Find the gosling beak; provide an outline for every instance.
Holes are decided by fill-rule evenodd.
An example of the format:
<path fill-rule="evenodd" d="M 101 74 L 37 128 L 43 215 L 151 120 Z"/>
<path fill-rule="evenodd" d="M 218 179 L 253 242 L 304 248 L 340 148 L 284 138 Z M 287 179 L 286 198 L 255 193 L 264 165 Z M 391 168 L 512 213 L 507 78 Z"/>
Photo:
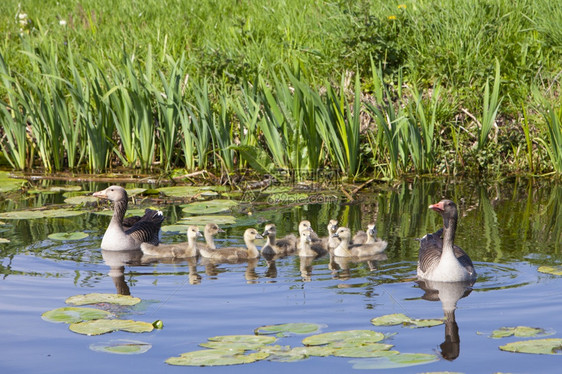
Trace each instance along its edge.
<path fill-rule="evenodd" d="M 255 235 L 256 240 L 257 239 L 263 239 L 263 236 L 258 233 Z"/>
<path fill-rule="evenodd" d="M 339 238 L 339 237 L 338 233 L 335 233 L 331 236 L 334 237 Z"/>
<path fill-rule="evenodd" d="M 265 230 L 262 235 L 264 237 L 269 235 L 269 231 L 267 230 Z"/>
<path fill-rule="evenodd" d="M 198 238 L 203 236 L 201 232 L 199 231 L 197 231 L 196 237 L 198 237 Z"/>
<path fill-rule="evenodd" d="M 375 229 L 371 229 L 367 231 L 369 232 L 368 233 L 372 236 L 374 236 L 372 237 L 376 236 L 377 230 Z"/>
<path fill-rule="evenodd" d="M 337 232 L 338 226 L 336 225 L 332 225 L 330 229 L 330 230 L 335 232 L 336 230 Z"/>
<path fill-rule="evenodd" d="M 226 231 L 224 230 L 223 229 L 219 227 L 217 231 L 219 233 L 223 233 Z"/>

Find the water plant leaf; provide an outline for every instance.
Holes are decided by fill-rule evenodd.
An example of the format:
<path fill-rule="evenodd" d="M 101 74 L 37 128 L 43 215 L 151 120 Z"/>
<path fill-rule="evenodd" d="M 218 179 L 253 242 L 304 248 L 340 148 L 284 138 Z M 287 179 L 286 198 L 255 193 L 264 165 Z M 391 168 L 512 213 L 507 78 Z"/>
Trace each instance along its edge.
<path fill-rule="evenodd" d="M 229 211 L 235 206 L 240 203 L 234 200 L 218 199 L 214 199 L 216 200 L 211 200 L 191 203 L 182 208 L 182 212 L 189 214 L 210 214 L 224 212 Z"/>
<path fill-rule="evenodd" d="M 329 345 L 322 346 L 316 346 L 294 347 L 293 349 L 295 354 L 299 354 L 301 353 L 307 356 L 312 356 L 325 357 L 333 355 L 338 348 L 333 347 Z"/>
<path fill-rule="evenodd" d="M 10 178 L 9 173 L 4 171 L 0 171 L 0 192 L 4 192 L 15 191 L 21 189 L 21 188 L 26 181 L 21 179 Z"/>
<path fill-rule="evenodd" d="M 540 266 L 538 269 L 539 272 L 555 275 L 559 275 L 562 276 L 562 266 Z"/>
<path fill-rule="evenodd" d="M 390 344 L 374 343 L 370 343 L 368 344 L 346 347 L 335 349 L 333 355 L 340 357 L 352 357 L 359 358 L 378 357 L 398 354 L 398 351 L 389 351 L 394 346 Z"/>
<path fill-rule="evenodd" d="M 280 334 L 281 336 L 285 336 L 289 334 L 307 334 L 315 332 L 319 330 L 321 326 L 317 324 L 311 323 L 285 323 L 287 324 L 268 325 L 257 328 L 254 332 L 257 334 Z"/>
<path fill-rule="evenodd" d="M 500 350 L 519 353 L 544 354 L 554 354 L 558 355 L 562 354 L 562 338 L 548 338 L 546 339 L 538 339 L 514 342 L 506 344 L 507 345 L 499 346 Z"/>
<path fill-rule="evenodd" d="M 145 209 L 138 208 L 136 209 L 128 209 L 127 212 L 127 217 L 132 216 L 143 216 L 145 212 Z M 101 211 L 93 212 L 96 214 L 107 216 L 112 216 L 114 212 L 112 209 L 107 209 Z M 159 209 L 154 209 L 157 210 Z"/>
<path fill-rule="evenodd" d="M 141 354 L 147 352 L 152 346 L 151 344 L 144 342 L 131 340 L 120 339 L 107 342 L 102 342 L 94 343 L 89 346 L 90 349 L 97 352 L 109 353 L 116 354 Z"/>
<path fill-rule="evenodd" d="M 71 217 L 80 215 L 86 213 L 83 211 L 77 211 L 65 209 L 54 209 L 50 210 L 27 210 L 7 212 L 0 213 L 0 219 L 23 219 L 27 220 L 31 219 L 52 218 Z"/>
<path fill-rule="evenodd" d="M 371 323 L 376 326 L 385 326 L 402 325 L 414 328 L 429 327 L 440 325 L 445 322 L 441 319 L 413 319 L 401 313 L 396 313 L 382 316 L 371 319 Z"/>
<path fill-rule="evenodd" d="M 280 362 L 294 362 L 302 360 L 308 358 L 308 355 L 304 353 L 304 351 L 293 348 L 286 346 L 275 345 L 273 346 L 263 346 L 260 350 L 260 352 L 264 352 L 269 354 L 268 359 L 269 361 Z"/>
<path fill-rule="evenodd" d="M 181 354 L 179 357 L 174 357 L 168 358 L 165 362 L 171 365 L 194 366 L 222 366 L 250 363 L 268 358 L 269 354 L 265 352 L 257 352 L 248 354 L 244 354 L 239 351 L 211 349 L 204 350 L 194 351 Z"/>
<path fill-rule="evenodd" d="M 0 239 L 0 244 L 7 243 L 11 242 L 10 241 L 9 239 L 1 238 Z"/>
<path fill-rule="evenodd" d="M 499 329 L 493 331 L 490 335 L 491 338 L 501 338 L 514 336 L 517 337 L 534 337 L 542 335 L 548 335 L 549 333 L 545 330 L 541 328 L 537 328 L 524 326 L 518 326 L 516 327 L 502 327 Z"/>
<path fill-rule="evenodd" d="M 62 241 L 69 240 L 80 240 L 85 238 L 89 236 L 87 233 L 81 232 L 69 232 L 67 233 L 55 233 L 48 235 L 48 238 L 54 240 L 58 240 Z"/>
<path fill-rule="evenodd" d="M 273 343 L 278 339 L 272 336 L 248 335 L 226 335 L 222 336 L 216 336 L 207 339 L 213 342 L 232 343 L 253 344 L 265 345 Z"/>
<path fill-rule="evenodd" d="M 66 299 L 66 304 L 82 305 L 104 303 L 117 304 L 119 305 L 130 306 L 138 304 L 142 300 L 139 298 L 133 297 L 129 295 L 125 295 L 104 293 L 91 293 L 89 294 L 84 294 L 72 296 Z"/>
<path fill-rule="evenodd" d="M 197 194 L 202 194 L 206 192 L 218 192 L 227 191 L 227 187 L 223 186 L 171 186 L 169 187 L 162 187 L 158 189 L 158 191 L 169 197 L 177 197 L 184 198 L 191 197 Z"/>
<path fill-rule="evenodd" d="M 65 186 L 53 186 L 49 188 L 50 191 L 55 192 L 75 192 L 83 190 L 81 186 L 73 185 L 67 185 Z"/>
<path fill-rule="evenodd" d="M 65 203 L 73 205 L 77 205 L 90 203 L 94 203 L 98 201 L 99 201 L 99 199 L 90 195 L 81 195 L 77 196 L 67 197 L 64 201 Z"/>
<path fill-rule="evenodd" d="M 141 321 L 113 319 L 98 319 L 89 321 L 74 323 L 69 326 L 69 329 L 74 332 L 85 335 L 99 335 L 115 331 L 124 331 L 136 333 L 150 332 L 154 329 L 153 324 Z"/>
<path fill-rule="evenodd" d="M 91 320 L 102 319 L 110 317 L 113 317 L 113 314 L 109 312 L 93 308 L 77 307 L 63 307 L 48 311 L 42 314 L 42 319 L 46 321 L 57 323 L 72 323 Z"/>
<path fill-rule="evenodd" d="M 162 329 L 163 327 L 163 322 L 161 320 L 157 320 L 152 323 L 152 324 L 155 329 Z"/>
<path fill-rule="evenodd" d="M 236 223 L 236 218 L 233 216 L 219 215 L 213 216 L 215 215 L 203 216 L 199 216 L 187 217 L 183 218 L 177 223 L 181 224 L 190 225 L 197 225 L 202 227 L 208 223 L 215 223 L 219 225 L 224 224 L 232 224 Z"/>
<path fill-rule="evenodd" d="M 419 353 L 401 353 L 397 354 L 392 354 L 385 356 L 373 358 L 352 360 L 350 361 L 353 365 L 353 369 L 365 369 L 369 370 L 374 369 L 384 369 L 405 367 L 430 363 L 438 360 L 439 359 L 436 355 Z"/>
<path fill-rule="evenodd" d="M 360 345 L 361 344 L 378 342 L 384 339 L 384 334 L 370 330 L 349 330 L 345 331 L 341 331 L 331 332 L 310 336 L 303 339 L 302 343 L 305 345 L 313 345 L 311 346 L 320 345 L 342 343 L 348 343 Z"/>

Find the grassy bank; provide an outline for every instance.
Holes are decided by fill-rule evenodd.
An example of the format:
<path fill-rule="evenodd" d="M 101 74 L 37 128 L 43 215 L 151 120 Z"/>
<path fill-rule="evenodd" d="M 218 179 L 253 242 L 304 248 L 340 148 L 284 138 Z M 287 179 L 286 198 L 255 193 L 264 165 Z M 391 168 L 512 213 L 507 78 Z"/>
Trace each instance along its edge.
<path fill-rule="evenodd" d="M 207 169 L 226 174 L 252 169 L 264 174 L 278 168 L 290 169 L 298 178 L 300 169 L 335 169 L 350 178 L 378 176 L 392 178 L 405 174 L 527 174 L 562 173 L 562 110 L 560 81 L 562 56 L 561 7 L 546 0 L 512 2 L 500 0 L 476 1 L 321 1 L 303 0 L 269 1 L 80 1 L 6 1 L 0 4 L 1 49 L 0 74 L 0 131 L 3 156 L 13 169 L 43 168 L 48 172 L 69 169 L 102 172 L 118 166 L 164 172 L 183 167 L 189 171 Z"/>

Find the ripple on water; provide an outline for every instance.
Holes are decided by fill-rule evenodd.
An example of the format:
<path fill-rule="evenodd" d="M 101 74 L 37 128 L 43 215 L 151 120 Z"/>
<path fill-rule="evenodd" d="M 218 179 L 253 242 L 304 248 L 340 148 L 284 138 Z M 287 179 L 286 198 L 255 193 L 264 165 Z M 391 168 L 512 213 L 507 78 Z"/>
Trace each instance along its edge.
<path fill-rule="evenodd" d="M 531 284 L 537 283 L 538 279 L 536 267 L 530 265 L 526 262 L 515 262 L 506 264 L 502 264 L 485 262 L 476 262 L 475 266 L 478 276 L 477 280 L 473 288 L 476 292 L 485 291 L 497 290 L 522 287 Z"/>

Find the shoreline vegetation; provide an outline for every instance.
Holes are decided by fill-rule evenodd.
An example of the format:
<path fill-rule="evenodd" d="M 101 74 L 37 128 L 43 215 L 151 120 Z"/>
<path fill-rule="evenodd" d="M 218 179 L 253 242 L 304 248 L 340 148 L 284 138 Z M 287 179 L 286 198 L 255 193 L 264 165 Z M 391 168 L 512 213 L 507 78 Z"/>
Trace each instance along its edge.
<path fill-rule="evenodd" d="M 375 178 L 392 180 L 405 175 L 503 176 L 508 175 L 562 175 L 562 5 L 546 0 L 397 1 L 237 0 L 111 2 L 107 0 L 65 1 L 5 1 L 0 4 L 0 26 L 3 36 L 0 49 L 0 165 L 21 171 L 106 173 L 120 169 L 171 176 L 208 171 L 226 181 L 244 173 L 271 174 L 286 171 L 292 180 L 307 179 L 311 170 L 331 170 L 349 182 Z"/>

